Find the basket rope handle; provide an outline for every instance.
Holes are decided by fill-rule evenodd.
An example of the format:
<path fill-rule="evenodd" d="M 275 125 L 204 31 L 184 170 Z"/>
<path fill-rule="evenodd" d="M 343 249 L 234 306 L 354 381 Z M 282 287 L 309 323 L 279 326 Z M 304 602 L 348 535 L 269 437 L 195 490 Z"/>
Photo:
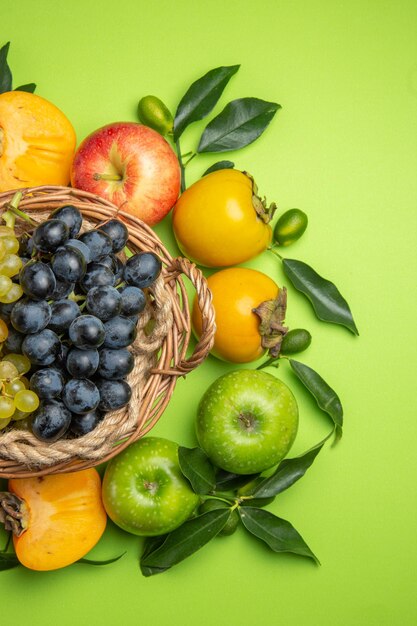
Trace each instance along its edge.
<path fill-rule="evenodd" d="M 187 374 L 203 362 L 213 345 L 216 328 L 215 321 L 215 313 L 212 301 L 212 295 L 207 283 L 206 279 L 199 268 L 193 263 L 184 257 L 178 257 L 173 259 L 167 270 L 175 276 L 183 274 L 189 278 L 196 290 L 198 306 L 200 310 L 202 319 L 202 333 L 190 356 L 176 365 L 173 374 L 182 375 Z"/>

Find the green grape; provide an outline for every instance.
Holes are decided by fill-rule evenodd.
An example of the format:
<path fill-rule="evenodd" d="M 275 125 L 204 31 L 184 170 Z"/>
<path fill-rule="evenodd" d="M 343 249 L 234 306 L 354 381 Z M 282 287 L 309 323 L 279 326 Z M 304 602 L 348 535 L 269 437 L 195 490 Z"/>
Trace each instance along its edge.
<path fill-rule="evenodd" d="M 9 382 L 5 384 L 4 388 L 6 395 L 14 397 L 18 392 L 26 389 L 25 385 L 20 379 L 16 379 L 14 380 Z"/>
<path fill-rule="evenodd" d="M 26 389 L 29 389 L 30 385 L 30 382 L 28 378 L 24 376 L 22 376 L 21 375 L 20 380 L 24 385 Z"/>
<path fill-rule="evenodd" d="M 22 413 L 20 414 L 25 415 L 29 417 L 14 420 L 13 426 L 15 430 L 22 430 L 27 431 L 31 430 L 31 425 L 32 421 L 31 416 L 26 413 L 25 414 Z"/>
<path fill-rule="evenodd" d="M 3 242 L 1 238 L 0 239 L 0 261 L 5 256 L 7 252 L 7 248 L 5 244 Z"/>
<path fill-rule="evenodd" d="M 4 225 L 0 225 L 0 238 L 7 237 L 14 237 L 15 235 L 14 231 L 13 229 L 9 227 Z"/>
<path fill-rule="evenodd" d="M 8 293 L 13 284 L 13 283 L 10 277 L 4 275 L 0 275 L 0 296 L 3 296 Z M 0 238 L 0 242 L 2 241 Z"/>
<path fill-rule="evenodd" d="M 19 373 L 17 369 L 13 363 L 6 361 L 1 361 L 0 364 L 0 380 L 12 380 L 19 377 Z"/>
<path fill-rule="evenodd" d="M 15 254 L 10 254 L 8 252 L 0 262 L 0 274 L 10 277 L 15 276 L 19 272 L 23 265 L 23 263 L 19 256 Z"/>
<path fill-rule="evenodd" d="M 16 237 L 14 236 L 4 236 L 6 237 L 2 237 L 2 241 L 6 248 L 6 253 L 9 254 L 15 254 L 18 252 L 19 248 L 19 243 Z"/>
<path fill-rule="evenodd" d="M 8 327 L 5 321 L 1 319 L 0 320 L 0 339 L 1 345 L 8 337 L 9 332 Z"/>
<path fill-rule="evenodd" d="M 0 430 L 2 430 L 7 427 L 11 420 L 11 418 L 10 416 L 6 418 L 0 418 Z"/>
<path fill-rule="evenodd" d="M 23 295 L 23 291 L 20 285 L 18 284 L 13 283 L 12 286 L 9 291 L 5 296 L 0 296 L 0 303 L 6 304 L 10 304 L 16 301 Z"/>
<path fill-rule="evenodd" d="M 0 420 L 9 418 L 9 420 L 15 411 L 15 404 L 13 399 L 4 396 L 0 396 Z"/>
<path fill-rule="evenodd" d="M 33 412 L 38 408 L 39 404 L 39 399 L 37 395 L 33 391 L 29 390 L 23 390 L 18 392 L 14 398 L 14 404 L 17 409 L 24 412 L 29 413 Z"/>
<path fill-rule="evenodd" d="M 29 371 L 31 367 L 31 363 L 29 359 L 25 355 L 14 353 L 10 353 L 3 357 L 3 362 L 6 361 L 12 363 L 17 370 L 19 375 L 25 374 Z"/>
<path fill-rule="evenodd" d="M 31 414 L 31 413 L 21 411 L 17 409 L 16 408 L 11 418 L 13 421 L 18 422 L 19 422 L 28 418 Z"/>

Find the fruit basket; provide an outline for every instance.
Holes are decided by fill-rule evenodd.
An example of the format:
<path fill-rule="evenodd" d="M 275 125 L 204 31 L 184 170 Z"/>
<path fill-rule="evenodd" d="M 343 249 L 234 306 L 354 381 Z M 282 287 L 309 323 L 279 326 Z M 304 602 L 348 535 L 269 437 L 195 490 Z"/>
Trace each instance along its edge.
<path fill-rule="evenodd" d="M 156 282 L 149 290 L 147 306 L 139 319 L 137 337 L 131 347 L 135 360 L 134 367 L 127 380 L 132 389 L 132 398 L 127 406 L 107 414 L 92 432 L 77 438 L 65 438 L 52 443 L 40 441 L 31 432 L 12 428 L 0 432 L 0 478 L 38 476 L 81 470 L 109 460 L 130 444 L 150 431 L 166 408 L 174 389 L 178 376 L 185 376 L 203 361 L 212 347 L 215 329 L 214 312 L 207 283 L 200 270 L 186 258 L 172 258 L 154 231 L 140 220 L 124 212 L 109 202 L 93 194 L 68 187 L 43 186 L 21 190 L 23 195 L 19 208 L 38 222 L 43 221 L 53 209 L 68 204 L 78 207 L 83 216 L 83 231 L 97 223 L 116 217 L 122 219 L 129 228 L 128 248 L 133 252 L 152 251 L 162 260 L 163 269 Z M 191 355 L 187 357 L 191 328 L 187 294 L 181 274 L 188 277 L 195 288 L 203 320 L 202 334 Z M 0 215 L 15 193 L 11 192 L 0 193 Z M 19 221 L 19 229 L 25 226 Z"/>

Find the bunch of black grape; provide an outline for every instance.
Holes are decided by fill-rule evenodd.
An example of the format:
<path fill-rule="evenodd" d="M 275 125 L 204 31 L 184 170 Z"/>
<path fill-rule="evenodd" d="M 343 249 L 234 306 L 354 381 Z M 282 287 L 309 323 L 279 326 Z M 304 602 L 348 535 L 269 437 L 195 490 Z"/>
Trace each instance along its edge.
<path fill-rule="evenodd" d="M 26 356 L 32 364 L 30 387 L 42 400 L 32 419 L 32 429 L 35 436 L 44 441 L 54 442 L 68 432 L 78 437 L 92 431 L 108 412 L 121 408 L 130 401 L 131 389 L 125 379 L 134 367 L 134 358 L 128 347 L 136 338 L 138 318 L 146 304 L 145 288 L 151 286 L 161 272 L 161 260 L 151 252 L 143 252 L 133 255 L 124 264 L 117 254 L 125 248 L 129 232 L 123 222 L 113 219 L 98 225 L 96 229 L 79 234 L 82 223 L 81 213 L 76 207 L 68 205 L 57 209 L 29 235 L 22 236 L 19 253 L 24 263 L 18 278 L 25 296 L 11 306 L 10 319 L 12 328 L 9 343 L 14 342 L 14 350 Z"/>

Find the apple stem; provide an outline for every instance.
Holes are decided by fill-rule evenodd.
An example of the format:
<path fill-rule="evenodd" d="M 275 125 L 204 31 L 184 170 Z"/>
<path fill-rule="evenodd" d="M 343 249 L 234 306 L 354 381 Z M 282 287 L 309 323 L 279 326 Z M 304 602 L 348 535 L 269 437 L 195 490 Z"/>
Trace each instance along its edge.
<path fill-rule="evenodd" d="M 114 181 L 121 181 L 123 177 L 121 175 L 117 174 L 104 174 L 96 173 L 93 175 L 93 179 L 97 181 L 99 180 Z"/>

